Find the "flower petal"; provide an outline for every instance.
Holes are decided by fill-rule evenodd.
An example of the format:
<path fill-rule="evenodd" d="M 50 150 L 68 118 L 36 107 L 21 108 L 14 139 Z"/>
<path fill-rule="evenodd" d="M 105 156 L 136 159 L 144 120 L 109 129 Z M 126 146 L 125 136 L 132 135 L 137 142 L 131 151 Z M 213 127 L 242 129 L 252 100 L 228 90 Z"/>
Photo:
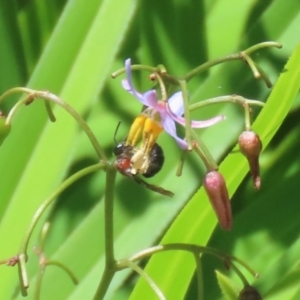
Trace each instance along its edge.
<path fill-rule="evenodd" d="M 126 72 L 127 80 L 122 80 L 122 84 L 123 88 L 134 95 L 138 100 L 144 104 L 145 104 L 144 102 L 143 95 L 135 90 L 133 86 L 131 72 L 131 59 L 127 59 L 125 62 L 125 68 Z"/>
<path fill-rule="evenodd" d="M 217 116 L 207 120 L 202 121 L 198 121 L 192 120 L 191 123 L 191 127 L 194 128 L 204 128 L 209 127 L 225 119 L 225 116 L 221 115 L 222 116 Z M 178 116 L 177 116 L 171 111 L 169 107 L 167 107 L 167 110 L 172 119 L 178 123 L 184 126 L 186 122 L 185 118 Z"/>
<path fill-rule="evenodd" d="M 150 107 L 155 109 L 157 106 L 157 100 L 158 102 L 156 90 L 151 90 L 143 94 L 143 101 L 145 102 L 144 104 Z"/>
<path fill-rule="evenodd" d="M 161 119 L 163 127 L 166 132 L 173 137 L 179 146 L 179 147 L 183 149 L 187 149 L 188 147 L 187 143 L 184 140 L 177 136 L 176 127 L 174 121 L 167 115 L 169 114 L 161 114 Z"/>
<path fill-rule="evenodd" d="M 168 104 L 172 113 L 177 116 L 181 116 L 184 112 L 184 107 L 183 103 L 182 92 L 177 92 L 168 99 Z"/>

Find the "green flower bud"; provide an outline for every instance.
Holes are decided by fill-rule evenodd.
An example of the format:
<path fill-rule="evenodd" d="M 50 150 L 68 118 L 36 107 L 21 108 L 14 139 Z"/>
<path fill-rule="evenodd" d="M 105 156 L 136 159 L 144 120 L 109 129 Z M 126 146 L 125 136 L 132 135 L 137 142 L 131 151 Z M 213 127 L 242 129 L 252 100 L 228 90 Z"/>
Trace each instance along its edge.
<path fill-rule="evenodd" d="M 259 137 L 255 132 L 251 131 L 245 131 L 240 135 L 238 140 L 241 153 L 247 158 L 249 164 L 250 170 L 252 176 L 254 187 L 257 191 L 260 187 L 261 183 L 260 177 L 259 158 L 262 148 L 262 144 Z"/>
<path fill-rule="evenodd" d="M 217 171 L 211 171 L 204 176 L 203 184 L 212 206 L 213 207 L 219 221 L 220 226 L 225 230 L 230 230 L 232 226 L 232 218 L 231 207 L 228 193 L 225 180 L 221 174 Z"/>
<path fill-rule="evenodd" d="M 262 298 L 258 291 L 253 287 L 251 286 L 245 286 L 240 293 L 239 296 L 238 300 L 262 300 Z"/>

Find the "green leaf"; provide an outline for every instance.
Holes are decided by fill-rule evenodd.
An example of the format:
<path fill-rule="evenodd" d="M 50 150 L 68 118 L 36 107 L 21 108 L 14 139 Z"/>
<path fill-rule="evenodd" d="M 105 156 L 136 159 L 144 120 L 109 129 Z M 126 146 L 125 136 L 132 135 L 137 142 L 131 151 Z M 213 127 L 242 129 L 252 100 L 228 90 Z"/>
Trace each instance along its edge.
<path fill-rule="evenodd" d="M 221 288 L 224 299 L 229 300 L 235 300 L 238 298 L 238 294 L 236 289 L 234 288 L 233 284 L 229 278 L 224 275 L 220 272 L 216 270 L 215 272 L 220 289 Z"/>

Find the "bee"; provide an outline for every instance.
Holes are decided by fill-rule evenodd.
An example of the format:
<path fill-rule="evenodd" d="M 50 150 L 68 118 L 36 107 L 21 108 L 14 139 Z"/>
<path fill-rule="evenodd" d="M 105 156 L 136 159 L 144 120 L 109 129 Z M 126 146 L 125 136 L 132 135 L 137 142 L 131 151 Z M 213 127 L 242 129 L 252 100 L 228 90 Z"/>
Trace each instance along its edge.
<path fill-rule="evenodd" d="M 134 180 L 138 183 L 142 185 L 151 190 L 170 197 L 174 195 L 171 191 L 166 190 L 162 188 L 148 183 L 141 179 L 138 175 L 141 175 L 147 178 L 151 177 L 158 173 L 161 169 L 164 163 L 164 154 L 162 149 L 156 142 L 147 155 L 142 150 L 135 147 L 131 145 L 126 144 L 125 142 L 121 142 L 114 148 L 113 152 L 116 157 L 115 166 L 118 171 L 125 176 L 130 178 Z"/>

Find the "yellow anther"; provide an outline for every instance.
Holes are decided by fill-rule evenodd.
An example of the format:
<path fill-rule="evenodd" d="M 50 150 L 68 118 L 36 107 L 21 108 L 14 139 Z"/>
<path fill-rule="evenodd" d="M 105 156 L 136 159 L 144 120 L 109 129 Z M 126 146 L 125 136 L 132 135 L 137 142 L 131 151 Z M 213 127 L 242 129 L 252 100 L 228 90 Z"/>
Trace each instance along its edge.
<path fill-rule="evenodd" d="M 143 136 L 143 144 L 144 152 L 147 153 L 151 150 L 155 143 L 159 135 L 163 130 L 163 127 L 158 123 L 152 119 L 151 118 L 147 118 L 145 121 L 144 125 Z"/>
<path fill-rule="evenodd" d="M 131 126 L 127 139 L 126 143 L 131 145 L 134 146 L 135 146 L 137 142 L 140 138 L 143 130 L 144 129 L 144 125 L 148 117 L 146 115 L 142 114 L 141 114 L 137 117 L 136 118 Z"/>

